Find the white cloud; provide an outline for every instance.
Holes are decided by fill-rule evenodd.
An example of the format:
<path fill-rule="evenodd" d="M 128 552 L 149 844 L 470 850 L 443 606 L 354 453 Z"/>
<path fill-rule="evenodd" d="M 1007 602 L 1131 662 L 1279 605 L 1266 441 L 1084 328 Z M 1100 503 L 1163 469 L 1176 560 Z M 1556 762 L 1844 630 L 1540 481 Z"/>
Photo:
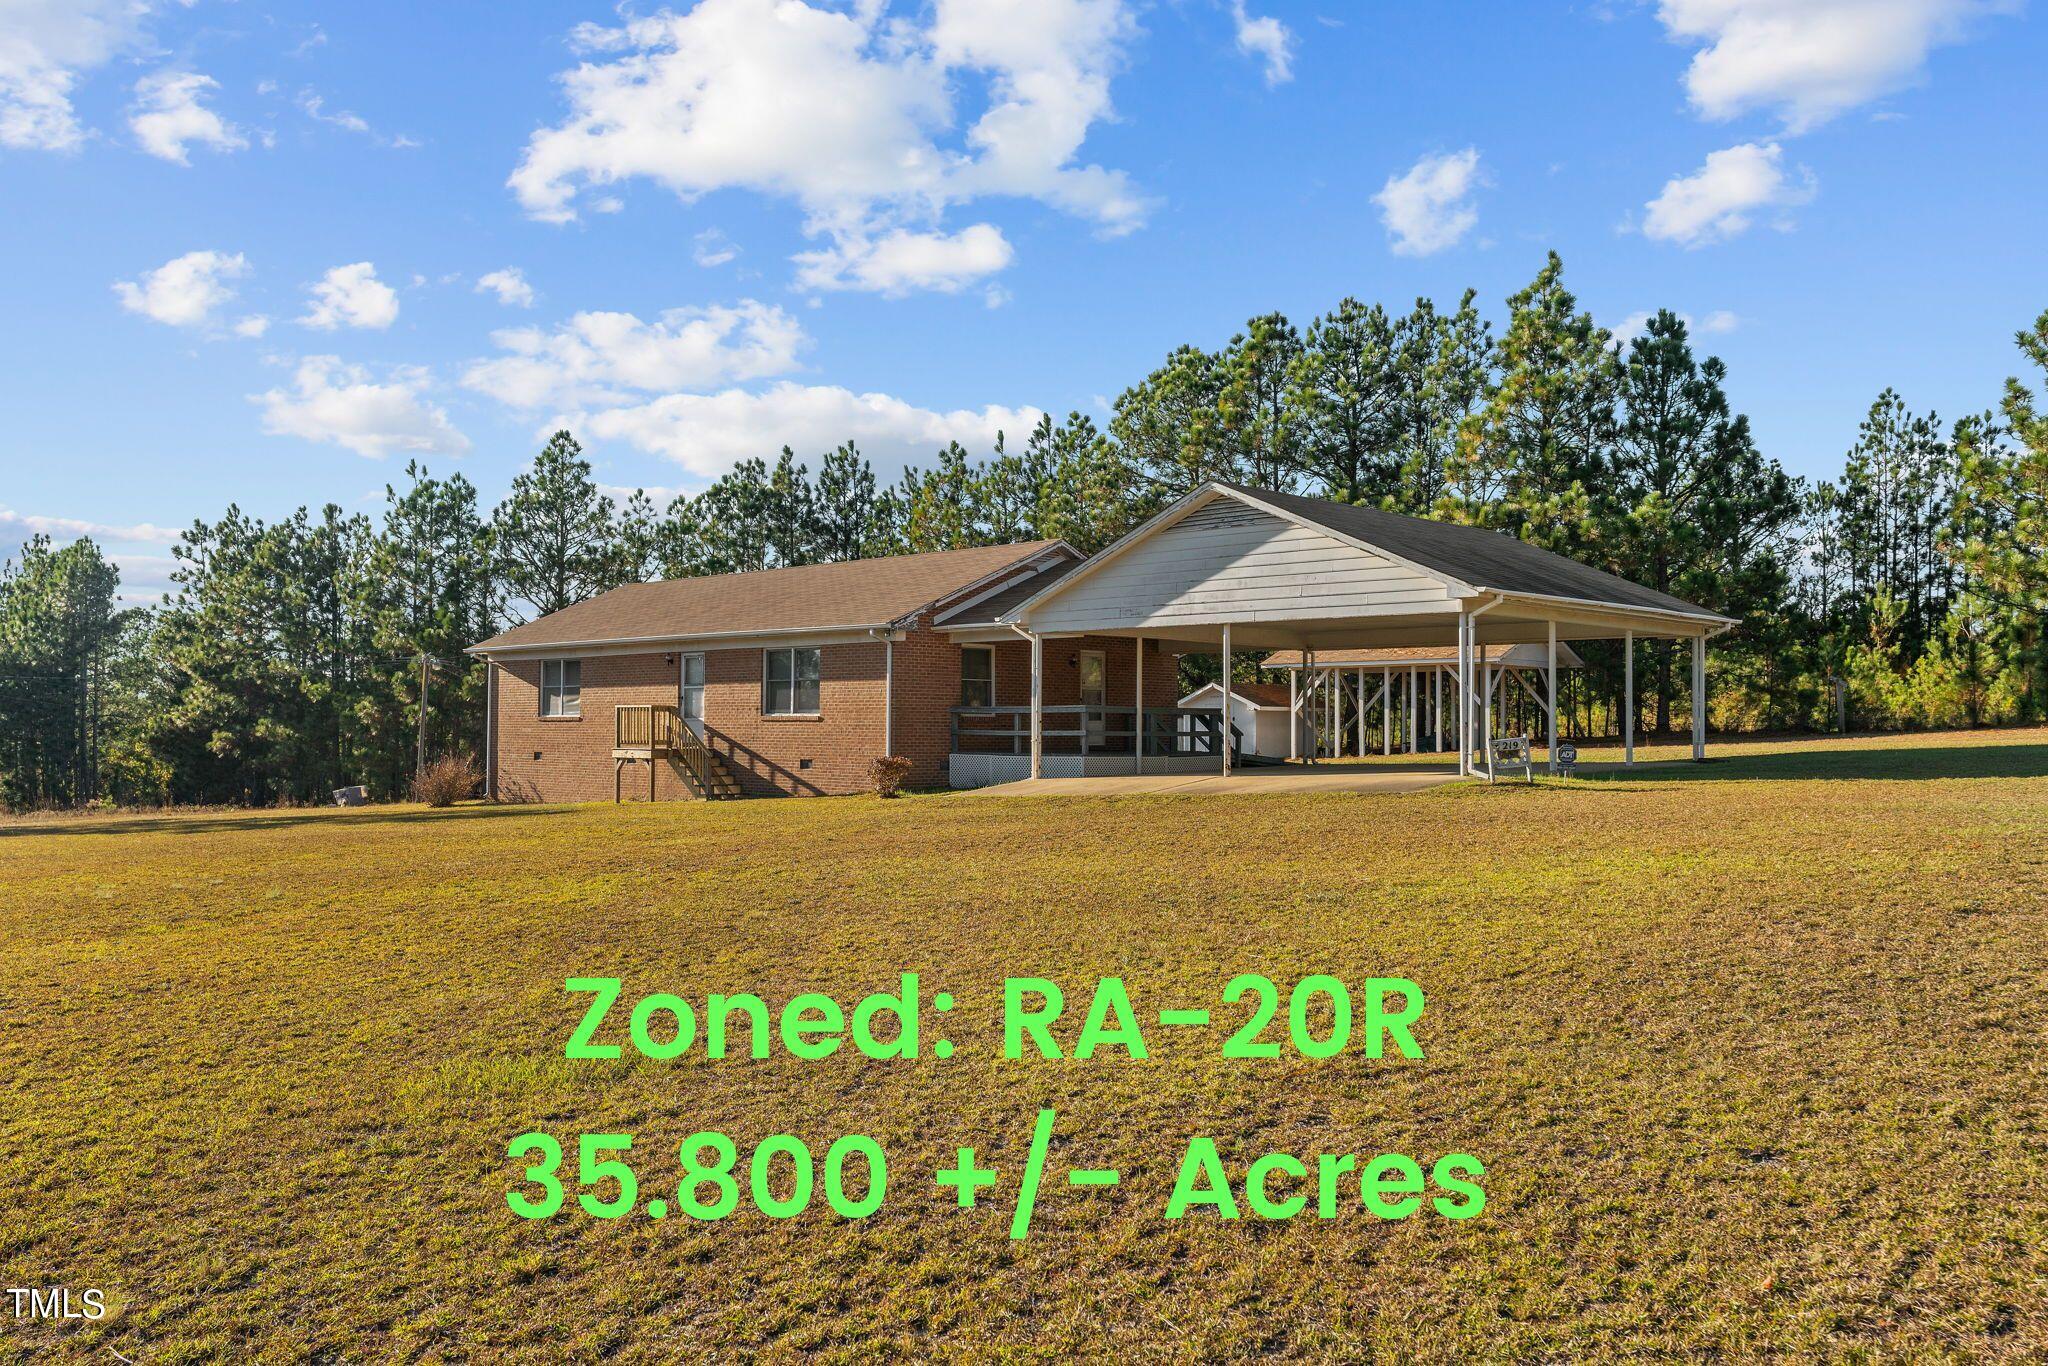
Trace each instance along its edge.
<path fill-rule="evenodd" d="M 300 360 L 290 389 L 275 389 L 249 398 L 262 409 L 262 425 L 266 433 L 336 444 L 367 458 L 381 458 L 396 452 L 460 455 L 471 447 L 470 440 L 452 425 L 446 413 L 425 398 L 431 379 L 425 370 L 404 367 L 391 372 L 386 383 L 377 383 L 364 367 L 345 364 L 336 356 L 310 356 Z"/>
<path fill-rule="evenodd" d="M 363 135 L 371 135 L 373 131 L 367 121 L 351 111 L 339 110 L 332 113 L 326 112 L 324 97 L 309 89 L 300 91 L 296 101 L 300 109 L 315 121 Z"/>
<path fill-rule="evenodd" d="M 807 212 L 806 229 L 846 251 L 902 228 L 933 230 L 947 207 L 987 195 L 1035 198 L 1092 221 L 1105 234 L 1128 232 L 1141 224 L 1148 206 L 1122 173 L 1076 160 L 1090 127 L 1111 114 L 1109 83 L 1135 25 L 1124 0 L 935 0 L 928 25 L 885 17 L 879 0 L 861 0 L 844 11 L 796 0 L 702 0 L 684 13 L 662 12 L 613 29 L 585 25 L 577 34 L 586 49 L 610 59 L 588 61 L 560 77 L 571 108 L 562 123 L 534 134 L 508 183 L 530 215 L 558 223 L 576 218 L 580 193 L 647 177 L 688 201 L 720 188 L 741 188 L 793 200 Z M 955 91 L 986 92 L 980 115 L 956 135 Z"/>
<path fill-rule="evenodd" d="M 1456 244 L 1476 224 L 1478 215 L 1470 196 L 1487 182 L 1475 147 L 1443 155 L 1424 155 L 1408 172 L 1390 177 L 1373 200 L 1391 237 L 1392 250 L 1399 255 L 1426 256 Z"/>
<path fill-rule="evenodd" d="M 971 450 L 988 450 L 999 431 L 1016 438 L 1029 431 L 1041 415 L 1037 409 L 990 406 L 978 410 L 932 411 L 881 393 L 857 394 L 844 388 L 782 382 L 757 393 L 734 389 L 712 394 L 671 394 L 643 404 L 570 417 L 574 429 L 595 439 L 622 439 L 643 450 L 670 458 L 698 477 L 714 478 L 748 456 L 770 455 L 785 444 L 799 451 L 824 451 L 851 438 L 883 470 L 927 459 L 954 439 Z"/>
<path fill-rule="evenodd" d="M 736 305 L 667 310 L 653 324 L 623 312 L 583 312 L 550 331 L 539 328 L 506 329 L 492 336 L 506 354 L 470 365 L 462 384 L 520 410 L 627 403 L 642 394 L 701 388 L 788 373 L 809 340 L 801 325 L 782 308 L 744 299 Z"/>
<path fill-rule="evenodd" d="M 535 293 L 519 268 L 509 267 L 480 276 L 474 289 L 480 293 L 494 293 L 503 305 L 531 308 L 535 300 Z"/>
<path fill-rule="evenodd" d="M 9 0 L 0 6 L 0 146 L 67 151 L 81 145 L 86 135 L 77 120 L 69 97 L 80 73 L 103 65 L 138 41 L 149 6 L 136 0 Z"/>
<path fill-rule="evenodd" d="M 187 146 L 196 143 L 221 151 L 241 150 L 249 146 L 245 135 L 200 102 L 207 92 L 219 88 L 216 80 L 198 73 L 165 70 L 143 77 L 134 86 L 136 103 L 129 116 L 129 126 L 138 143 L 151 155 L 182 165 L 188 165 Z"/>
<path fill-rule="evenodd" d="M 116 552 L 107 556 L 115 565 L 120 575 L 120 590 L 116 596 L 119 601 L 132 605 L 153 605 L 177 589 L 172 576 L 185 566 L 174 556 Z"/>
<path fill-rule="evenodd" d="M 796 255 L 798 285 L 804 288 L 872 291 L 896 298 L 918 289 L 953 293 L 1009 266 L 1015 252 L 997 227 L 982 222 L 952 234 L 896 230 L 875 238 L 848 234 L 835 247 Z"/>
<path fill-rule="evenodd" d="M 260 338 L 267 333 L 271 319 L 264 315 L 249 315 L 240 319 L 233 325 L 232 330 L 236 336 L 251 339 Z"/>
<path fill-rule="evenodd" d="M 362 117 L 348 110 L 327 111 L 325 97 L 310 89 L 302 89 L 296 98 L 297 105 L 308 117 L 316 121 L 367 137 L 381 146 L 399 149 L 418 148 L 421 144 L 416 139 L 403 134 L 388 136 L 379 133 Z"/>
<path fill-rule="evenodd" d="M 1294 43 L 1293 33 L 1277 18 L 1250 15 L 1243 0 L 1231 0 L 1231 13 L 1235 25 L 1237 46 L 1240 53 L 1260 59 L 1264 64 L 1266 85 L 1277 86 L 1290 80 Z"/>
<path fill-rule="evenodd" d="M 1691 104 L 1704 117 L 1721 121 L 1758 108 L 1777 109 L 1789 133 L 1806 130 L 1862 103 L 1915 82 L 1933 46 L 1961 41 L 1977 18 L 2018 8 L 2001 0 L 1659 0 L 1659 17 L 1674 40 L 1700 46 L 1684 78 Z"/>
<path fill-rule="evenodd" d="M 693 240 L 693 259 L 700 267 L 711 268 L 728 263 L 740 254 L 738 247 L 729 240 L 721 230 L 714 228 L 697 233 Z"/>
<path fill-rule="evenodd" d="M 124 308 L 170 326 L 199 327 L 211 325 L 215 311 L 234 298 L 234 291 L 225 281 L 244 277 L 249 269 L 244 255 L 194 250 L 142 275 L 138 281 L 117 281 L 112 287 Z"/>
<path fill-rule="evenodd" d="M 1801 167 L 1797 181 L 1786 177 L 1780 145 L 1749 143 L 1710 153 L 1698 172 L 1669 180 L 1658 196 L 1647 205 L 1642 230 L 1649 238 L 1695 247 L 1726 240 L 1747 230 L 1759 210 L 1784 210 L 1811 201 L 1815 192 L 1812 174 Z"/>
<path fill-rule="evenodd" d="M 73 518 L 20 513 L 0 505 L 0 526 L 23 535 L 47 535 L 55 539 L 73 539 L 87 536 L 101 542 L 156 543 L 167 544 L 178 540 L 180 529 L 160 526 L 151 523 L 116 524 Z"/>
<path fill-rule="evenodd" d="M 323 330 L 340 328 L 385 329 L 397 318 L 399 307 L 396 292 L 376 278 L 374 265 L 369 262 L 359 262 L 330 269 L 321 280 L 310 287 L 312 304 L 307 314 L 298 320 L 303 326 Z"/>
<path fill-rule="evenodd" d="M 1676 316 L 1691 335 L 1724 334 L 1735 331 L 1739 325 L 1739 318 L 1732 311 L 1717 310 L 1707 314 L 1704 319 L 1696 321 L 1690 313 L 1677 312 Z M 1636 310 L 1611 328 L 1609 346 L 1614 349 L 1620 349 L 1635 338 L 1646 333 L 1648 323 L 1654 315 L 1654 310 Z"/>

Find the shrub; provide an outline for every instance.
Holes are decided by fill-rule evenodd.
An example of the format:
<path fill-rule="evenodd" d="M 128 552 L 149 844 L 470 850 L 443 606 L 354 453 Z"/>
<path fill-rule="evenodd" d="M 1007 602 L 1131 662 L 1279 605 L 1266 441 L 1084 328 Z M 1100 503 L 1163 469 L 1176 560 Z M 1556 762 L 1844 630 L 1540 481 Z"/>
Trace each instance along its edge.
<path fill-rule="evenodd" d="M 414 800 L 436 807 L 444 807 L 473 796 L 481 783 L 481 776 L 473 760 L 468 755 L 451 753 L 434 758 L 411 781 L 411 795 Z"/>
<path fill-rule="evenodd" d="M 879 756 L 870 762 L 867 777 L 874 791 L 879 796 L 886 798 L 897 796 L 912 767 L 912 760 L 901 756 Z"/>

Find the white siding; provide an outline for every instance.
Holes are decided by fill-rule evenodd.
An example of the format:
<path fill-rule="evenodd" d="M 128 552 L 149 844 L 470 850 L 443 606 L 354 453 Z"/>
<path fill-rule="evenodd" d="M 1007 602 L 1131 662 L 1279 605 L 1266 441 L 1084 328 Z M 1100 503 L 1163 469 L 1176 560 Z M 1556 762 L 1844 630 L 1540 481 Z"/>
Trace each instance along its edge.
<path fill-rule="evenodd" d="M 1409 611 L 1440 611 L 1453 599 L 1439 582 L 1391 560 L 1221 496 L 1149 537 L 1103 568 L 1031 610 L 1026 624 L 1035 631 L 1109 631 L 1155 626 L 1349 617 Z"/>
<path fill-rule="evenodd" d="M 1287 714 L 1285 708 L 1263 710 L 1255 708 L 1241 696 L 1233 695 L 1231 703 L 1231 724 L 1236 727 L 1241 737 L 1241 748 L 1243 753 L 1284 758 L 1287 754 Z M 1212 713 L 1216 710 L 1217 688 L 1211 683 L 1177 705 L 1186 711 Z"/>

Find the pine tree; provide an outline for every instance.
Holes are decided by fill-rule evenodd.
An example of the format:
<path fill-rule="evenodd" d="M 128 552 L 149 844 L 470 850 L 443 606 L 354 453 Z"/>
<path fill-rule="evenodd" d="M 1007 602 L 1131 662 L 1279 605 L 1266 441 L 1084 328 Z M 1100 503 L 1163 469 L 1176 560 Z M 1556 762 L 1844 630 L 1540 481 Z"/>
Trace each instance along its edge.
<path fill-rule="evenodd" d="M 536 613 L 545 615 L 594 595 L 606 586 L 614 560 L 613 502 L 598 491 L 580 446 L 568 431 L 554 433 L 531 467 L 513 480 L 510 493 L 493 514 L 494 540 L 508 596 L 531 605 Z"/>
<path fill-rule="evenodd" d="M 877 505 L 876 480 L 872 469 L 851 440 L 822 458 L 816 491 L 818 559 L 828 562 L 855 560 L 873 553 L 877 535 Z"/>
<path fill-rule="evenodd" d="M 1383 308 L 1346 297 L 1329 314 L 1312 321 L 1303 348 L 1291 367 L 1288 401 L 1298 418 L 1289 424 L 1298 437 L 1298 469 L 1338 501 L 1376 504 L 1396 498 L 1400 472 L 1401 408 L 1405 390 L 1397 370 L 1395 329 Z"/>
<path fill-rule="evenodd" d="M 1290 399 L 1290 378 L 1303 349 L 1299 333 L 1282 314 L 1272 313 L 1249 320 L 1246 332 L 1233 338 L 1219 359 L 1223 382 L 1218 401 L 1219 433 L 1241 477 L 1258 487 L 1291 492 L 1302 463 L 1302 436 L 1300 414 Z"/>
<path fill-rule="evenodd" d="M 1498 346 L 1497 376 L 1481 408 L 1464 424 L 1453 482 L 1459 516 L 1566 554 L 1587 554 L 1603 520 L 1601 502 L 1614 446 L 1617 363 L 1607 334 L 1562 286 L 1562 261 L 1553 251 L 1534 281 L 1509 299 L 1510 320 Z"/>

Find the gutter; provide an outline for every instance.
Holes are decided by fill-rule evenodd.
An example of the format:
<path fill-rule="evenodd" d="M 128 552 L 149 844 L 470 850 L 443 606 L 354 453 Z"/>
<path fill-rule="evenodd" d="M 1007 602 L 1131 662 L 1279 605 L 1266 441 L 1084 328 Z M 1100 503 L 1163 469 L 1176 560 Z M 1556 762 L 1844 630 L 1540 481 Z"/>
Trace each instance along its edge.
<path fill-rule="evenodd" d="M 523 643 L 517 642 L 493 646 L 487 643 L 465 648 L 464 653 L 484 656 L 557 652 L 567 650 L 638 645 L 663 646 L 689 646 L 701 641 L 821 634 L 864 632 L 871 633 L 894 628 L 895 623 L 858 623 L 852 624 L 739 630 L 642 637 L 616 637 L 596 639 Z"/>
<path fill-rule="evenodd" d="M 1579 606 L 1621 614 L 1638 614 L 1669 618 L 1693 622 L 1713 622 L 1724 623 L 1720 629 L 1725 630 L 1740 624 L 1740 620 L 1709 613 L 1692 613 L 1671 609 L 1633 606 L 1606 600 L 1507 590 L 1485 589 L 1502 597 L 1525 601 L 1558 603 Z"/>

